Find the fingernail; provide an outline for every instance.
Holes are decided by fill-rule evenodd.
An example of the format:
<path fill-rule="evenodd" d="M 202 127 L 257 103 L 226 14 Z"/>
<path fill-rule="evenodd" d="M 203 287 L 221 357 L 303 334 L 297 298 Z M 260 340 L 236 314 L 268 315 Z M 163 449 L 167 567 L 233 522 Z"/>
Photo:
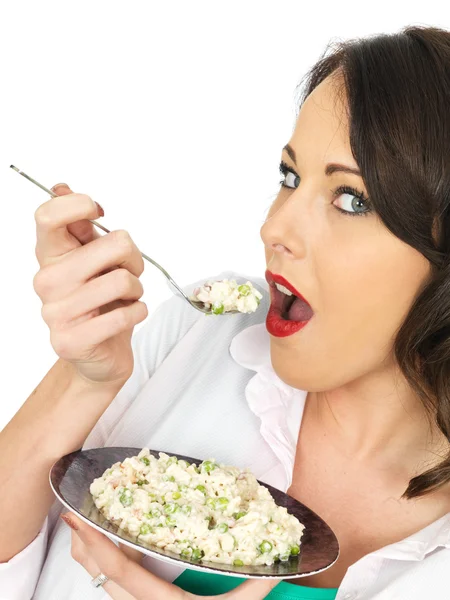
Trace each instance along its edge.
<path fill-rule="evenodd" d="M 71 528 L 76 531 L 79 530 L 78 526 L 74 523 L 70 517 L 64 514 L 59 516 L 61 517 L 61 519 Z"/>
<path fill-rule="evenodd" d="M 99 216 L 104 216 L 104 210 L 101 205 L 97 202 L 94 203 L 97 205 L 99 213 Z"/>
<path fill-rule="evenodd" d="M 61 186 L 64 186 L 68 188 L 69 188 L 68 184 L 64 183 L 58 183 L 54 185 L 51 189 L 54 193 L 57 190 L 55 189 Z"/>

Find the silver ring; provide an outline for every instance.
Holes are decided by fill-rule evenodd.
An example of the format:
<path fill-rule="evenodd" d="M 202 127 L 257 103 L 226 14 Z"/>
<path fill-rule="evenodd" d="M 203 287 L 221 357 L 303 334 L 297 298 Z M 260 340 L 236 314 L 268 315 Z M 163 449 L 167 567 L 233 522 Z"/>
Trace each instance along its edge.
<path fill-rule="evenodd" d="M 107 576 L 102 573 L 99 574 L 99 575 L 91 580 L 92 585 L 97 588 L 103 586 L 109 579 Z"/>

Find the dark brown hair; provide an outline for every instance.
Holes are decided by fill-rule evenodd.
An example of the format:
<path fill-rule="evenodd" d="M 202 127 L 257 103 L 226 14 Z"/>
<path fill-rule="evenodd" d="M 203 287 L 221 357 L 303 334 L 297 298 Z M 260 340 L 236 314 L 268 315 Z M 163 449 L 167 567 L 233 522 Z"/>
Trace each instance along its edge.
<path fill-rule="evenodd" d="M 397 237 L 421 253 L 430 263 L 430 276 L 418 292 L 407 316 L 396 334 L 394 345 L 395 358 L 409 384 L 445 436 L 450 442 L 450 32 L 433 26 L 408 26 L 394 34 L 380 34 L 359 39 L 331 42 L 319 60 L 306 74 L 299 85 L 305 87 L 299 101 L 299 108 L 314 89 L 328 76 L 341 76 L 341 91 L 345 93 L 352 153 L 359 167 L 371 201 L 371 205 L 386 227 Z M 450 453 L 441 463 L 412 479 L 403 495 L 407 498 L 422 496 L 450 481 Z"/>

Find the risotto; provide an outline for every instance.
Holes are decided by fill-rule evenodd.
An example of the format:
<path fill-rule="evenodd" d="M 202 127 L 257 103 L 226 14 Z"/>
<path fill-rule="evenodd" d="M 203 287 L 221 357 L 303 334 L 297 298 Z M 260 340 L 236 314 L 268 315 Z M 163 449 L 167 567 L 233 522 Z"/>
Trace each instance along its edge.
<path fill-rule="evenodd" d="M 214 314 L 220 314 L 234 310 L 244 313 L 250 313 L 255 311 L 259 305 L 262 295 L 248 280 L 245 284 L 238 285 L 235 280 L 224 279 L 219 281 L 211 282 L 206 282 L 203 286 L 196 288 L 189 298 L 194 301 L 200 301 L 204 303 L 206 309 L 211 309 Z"/>
<path fill-rule="evenodd" d="M 283 507 L 277 506 L 269 492 L 249 471 L 216 463 L 214 459 L 204 461 L 197 466 L 161 452 L 156 459 L 145 447 L 135 456 L 116 463 L 91 483 L 90 490 L 96 506 L 108 519 L 140 540 L 190 559 L 209 561 L 237 566 L 250 565 L 270 565 L 278 561 L 286 561 L 300 553 L 300 541 L 304 526 Z"/>

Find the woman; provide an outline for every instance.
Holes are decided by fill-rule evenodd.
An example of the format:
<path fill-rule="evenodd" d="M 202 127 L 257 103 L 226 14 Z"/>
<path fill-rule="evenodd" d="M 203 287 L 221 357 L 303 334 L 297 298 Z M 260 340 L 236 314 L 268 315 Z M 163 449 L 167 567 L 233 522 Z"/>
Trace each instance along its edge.
<path fill-rule="evenodd" d="M 131 340 L 132 328 L 147 317 L 140 277 L 144 268 L 139 251 L 125 231 L 99 237 L 87 220 L 101 216 L 104 211 L 86 195 L 72 193 L 63 183 L 54 188 L 58 196 L 37 209 L 37 256 L 41 267 L 34 282 L 59 360 L 0 435 L 0 469 L 8 493 L 1 494 L 0 586 L 7 599 L 134 598 L 173 599 L 225 592 L 227 598 L 313 598 L 410 600 L 447 597 L 450 560 L 450 236 L 450 110 L 450 32 L 431 27 L 407 27 L 399 33 L 341 43 L 310 69 L 293 135 L 282 152 L 282 186 L 262 227 L 267 280 L 226 271 L 213 278 L 250 278 L 266 296 L 255 314 L 206 318 L 175 296 L 163 304 Z M 319 513 L 336 532 L 342 550 L 337 563 L 324 572 L 291 582 L 254 582 L 186 571 L 121 548 L 70 514 L 63 525 L 47 481 L 49 467 L 59 457 L 78 448 L 104 445 L 147 446 L 251 468 L 257 477 L 284 490 Z M 313 316 L 294 333 L 292 320 L 281 323 L 274 307 L 281 300 L 271 277 L 282 275 L 309 303 Z M 89 584 L 101 572 L 110 578 L 100 591 Z"/>

